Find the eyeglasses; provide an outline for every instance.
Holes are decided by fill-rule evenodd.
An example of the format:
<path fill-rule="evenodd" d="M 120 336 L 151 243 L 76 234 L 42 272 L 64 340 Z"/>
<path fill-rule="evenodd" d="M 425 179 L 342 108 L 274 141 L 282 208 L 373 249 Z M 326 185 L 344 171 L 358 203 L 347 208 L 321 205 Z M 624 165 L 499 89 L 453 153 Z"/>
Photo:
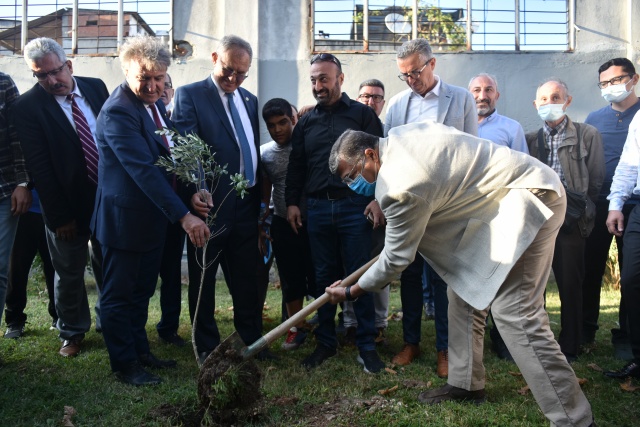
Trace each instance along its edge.
<path fill-rule="evenodd" d="M 320 61 L 321 62 L 331 62 L 338 66 L 338 67 L 341 71 L 341 64 L 337 57 L 331 54 L 327 53 L 322 53 L 313 56 L 310 61 L 310 65 L 312 65 L 316 62 Z"/>
<path fill-rule="evenodd" d="M 342 182 L 347 185 L 349 185 L 353 183 L 357 177 L 359 175 L 363 172 L 360 172 L 360 174 L 356 175 L 356 178 L 351 178 L 351 176 L 357 166 L 357 161 L 356 163 L 350 171 L 348 175 L 343 178 L 342 177 Z M 362 170 L 364 169 L 366 157 L 363 157 L 362 162 Z"/>
<path fill-rule="evenodd" d="M 607 81 L 602 81 L 597 84 L 597 85 L 600 89 L 604 89 L 610 85 L 617 85 L 621 83 L 624 78 L 628 77 L 632 78 L 635 74 L 626 74 L 626 75 L 615 77 Z"/>
<path fill-rule="evenodd" d="M 164 85 L 165 89 L 172 89 L 173 87 L 171 82 L 165 82 Z"/>
<path fill-rule="evenodd" d="M 38 79 L 36 80 L 42 81 L 46 80 L 49 77 L 55 77 L 62 71 L 64 67 L 68 65 L 66 62 L 63 65 L 58 68 L 48 72 L 37 72 L 33 71 L 33 76 Z"/>
<path fill-rule="evenodd" d="M 367 100 L 367 101 L 371 99 L 373 103 L 377 104 L 383 101 L 385 96 L 381 95 L 375 95 L 364 93 L 363 93 L 358 96 L 358 99 Z"/>
<path fill-rule="evenodd" d="M 398 75 L 398 78 L 402 81 L 407 81 L 409 77 L 413 78 L 414 80 L 419 78 L 420 74 L 433 58 L 430 58 L 420 70 L 415 70 L 411 71 L 408 73 L 402 73 Z"/>
<path fill-rule="evenodd" d="M 234 75 L 235 75 L 236 81 L 239 83 L 243 82 L 248 76 L 248 72 L 244 73 L 240 73 L 233 69 L 229 67 L 227 67 L 225 63 L 221 60 L 220 61 L 221 65 L 222 63 L 222 71 L 223 75 L 225 78 L 229 78 Z"/>

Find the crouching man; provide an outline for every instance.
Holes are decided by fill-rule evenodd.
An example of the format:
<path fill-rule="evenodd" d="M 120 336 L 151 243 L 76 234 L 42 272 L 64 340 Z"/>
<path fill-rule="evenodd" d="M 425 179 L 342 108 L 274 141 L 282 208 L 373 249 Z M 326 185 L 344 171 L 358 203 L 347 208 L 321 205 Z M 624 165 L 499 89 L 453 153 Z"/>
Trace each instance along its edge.
<path fill-rule="evenodd" d="M 418 252 L 449 285 L 449 374 L 447 386 L 421 393 L 418 399 L 427 405 L 450 400 L 480 403 L 485 400 L 485 373 L 482 360 L 484 324 L 466 312 L 466 303 L 479 311 L 491 306 L 495 321 L 508 347 L 545 416 L 556 426 L 590 426 L 593 421 L 590 405 L 581 390 L 574 372 L 563 355 L 550 329 L 543 296 L 551 266 L 556 236 L 564 218 L 566 199 L 562 184 L 554 171 L 532 157 L 434 122 L 427 121 L 393 128 L 386 139 L 355 131 L 347 131 L 333 144 L 329 168 L 357 193 L 375 185 L 375 194 L 387 220 L 385 244 L 379 259 L 352 287 L 338 288 L 336 283 L 327 289 L 334 303 L 357 298 L 366 292 L 378 291 L 407 267 Z"/>

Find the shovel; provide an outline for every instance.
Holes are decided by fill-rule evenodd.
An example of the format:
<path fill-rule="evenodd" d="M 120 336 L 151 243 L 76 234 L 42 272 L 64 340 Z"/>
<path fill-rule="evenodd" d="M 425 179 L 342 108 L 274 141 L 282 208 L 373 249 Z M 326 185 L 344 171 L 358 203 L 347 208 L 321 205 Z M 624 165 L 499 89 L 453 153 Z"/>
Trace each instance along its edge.
<path fill-rule="evenodd" d="M 291 327 L 295 326 L 302 320 L 325 304 L 331 300 L 329 294 L 325 292 L 324 294 L 302 309 L 297 313 L 259 339 L 251 345 L 246 346 L 237 331 L 224 340 L 222 344 L 228 345 L 230 349 L 232 349 L 245 360 L 250 358 L 269 346 L 277 339 L 287 333 Z M 346 287 L 355 284 L 360 277 L 364 274 L 379 257 L 378 255 L 341 281 L 339 287 Z"/>

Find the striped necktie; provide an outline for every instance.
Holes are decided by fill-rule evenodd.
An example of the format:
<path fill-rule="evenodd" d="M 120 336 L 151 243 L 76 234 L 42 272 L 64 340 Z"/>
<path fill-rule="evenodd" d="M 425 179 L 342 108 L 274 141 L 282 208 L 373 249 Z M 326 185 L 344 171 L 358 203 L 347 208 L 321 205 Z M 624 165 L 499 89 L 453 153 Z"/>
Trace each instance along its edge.
<path fill-rule="evenodd" d="M 67 96 L 67 99 L 71 102 L 73 118 L 76 126 L 76 130 L 82 146 L 86 162 L 87 172 L 87 176 L 96 186 L 98 182 L 98 162 L 99 156 L 93 136 L 85 116 L 75 100 L 73 92 Z"/>

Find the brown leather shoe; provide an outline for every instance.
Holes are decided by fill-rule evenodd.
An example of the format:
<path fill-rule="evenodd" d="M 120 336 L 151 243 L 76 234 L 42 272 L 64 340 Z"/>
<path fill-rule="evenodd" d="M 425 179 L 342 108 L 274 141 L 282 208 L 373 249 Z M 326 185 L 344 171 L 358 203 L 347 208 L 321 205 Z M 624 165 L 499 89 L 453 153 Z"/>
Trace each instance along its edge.
<path fill-rule="evenodd" d="M 448 350 L 443 350 L 438 352 L 437 357 L 437 373 L 438 377 L 443 378 L 448 378 Z"/>
<path fill-rule="evenodd" d="M 433 405 L 433 404 L 437 404 L 447 401 L 454 401 L 471 402 L 476 404 L 480 404 L 486 401 L 486 398 L 484 389 L 474 391 L 470 391 L 447 384 L 444 386 L 437 389 L 425 391 L 419 394 L 418 399 L 421 403 Z"/>
<path fill-rule="evenodd" d="M 65 357 L 74 357 L 78 355 L 80 351 L 80 344 L 81 340 L 75 339 L 67 339 L 69 340 L 64 340 L 61 348 L 59 354 Z"/>
<path fill-rule="evenodd" d="M 411 364 L 414 359 L 420 355 L 420 350 L 419 345 L 407 343 L 405 343 L 401 351 L 396 355 L 392 358 L 392 363 L 396 365 L 405 366 Z"/>

